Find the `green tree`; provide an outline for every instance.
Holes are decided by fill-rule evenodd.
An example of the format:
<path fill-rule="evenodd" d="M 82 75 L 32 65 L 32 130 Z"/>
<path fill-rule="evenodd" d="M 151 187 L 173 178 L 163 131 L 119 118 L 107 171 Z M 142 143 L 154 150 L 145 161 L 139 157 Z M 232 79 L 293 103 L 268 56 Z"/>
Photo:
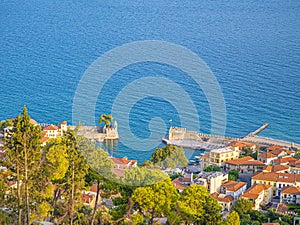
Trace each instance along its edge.
<path fill-rule="evenodd" d="M 171 145 L 168 145 L 158 149 L 158 147 L 152 155 L 150 161 L 157 165 L 161 166 L 159 167 L 170 168 L 175 168 L 178 166 L 185 166 L 189 163 L 188 162 L 183 149 L 184 148 Z"/>
<path fill-rule="evenodd" d="M 157 216 L 168 215 L 172 209 L 174 209 L 179 196 L 176 189 L 173 185 L 169 177 L 166 181 L 159 182 L 147 187 L 140 187 L 135 190 L 132 196 L 132 199 L 135 204 L 137 204 L 138 210 L 141 214 L 148 218 L 150 224 L 154 224 L 154 217 Z"/>
<path fill-rule="evenodd" d="M 132 225 L 139 225 L 144 224 L 145 221 L 142 215 L 138 213 L 134 214 L 133 213 L 131 220 L 132 218 Z"/>
<path fill-rule="evenodd" d="M 95 203 L 93 209 L 91 220 L 90 224 L 93 225 L 95 221 L 97 206 L 100 195 L 100 190 L 105 188 L 110 181 L 109 179 L 114 180 L 113 175 L 111 171 L 114 165 L 112 161 L 108 157 L 108 153 L 99 147 L 97 147 L 87 139 L 83 137 L 79 137 L 80 141 L 79 140 L 81 152 L 84 152 L 85 157 L 90 168 L 88 173 L 86 177 L 86 181 L 88 181 L 88 184 L 91 185 L 95 183 L 97 186 L 96 196 Z"/>
<path fill-rule="evenodd" d="M 39 126 L 35 126 L 30 123 L 30 118 L 27 112 L 27 109 L 24 105 L 23 111 L 14 121 L 13 128 L 9 132 L 8 136 L 4 139 L 4 143 L 7 150 L 6 157 L 7 168 L 8 168 L 11 178 L 17 182 L 17 190 L 16 197 L 17 203 L 13 207 L 16 209 L 18 217 L 18 224 L 31 224 L 31 212 L 36 210 L 39 203 L 35 198 L 38 193 L 34 190 L 38 190 L 37 185 L 45 185 L 38 182 L 36 182 L 37 174 L 41 175 L 40 170 L 41 161 L 42 157 L 40 141 L 42 136 L 41 133 L 41 129 Z M 25 219 L 22 221 L 23 215 Z"/>
<path fill-rule="evenodd" d="M 145 167 L 134 167 L 129 170 L 125 170 L 125 177 L 123 181 L 123 184 L 129 186 L 134 187 L 151 185 L 155 183 L 169 179 L 169 177 L 161 171 L 157 169 L 149 169 Z"/>
<path fill-rule="evenodd" d="M 11 120 L 4 120 L 6 121 L 1 121 L 0 124 L 0 131 L 3 131 L 4 129 L 4 128 L 13 126 L 13 121 Z"/>
<path fill-rule="evenodd" d="M 300 159 L 300 150 L 298 149 L 296 150 L 295 151 L 295 156 L 294 157 L 298 159 Z"/>
<path fill-rule="evenodd" d="M 12 222 L 12 216 L 8 213 L 4 212 L 0 210 L 0 225 L 3 225 L 12 224 L 13 220 Z"/>
<path fill-rule="evenodd" d="M 66 174 L 67 182 L 66 190 L 68 195 L 68 210 L 70 225 L 72 225 L 73 221 L 75 202 L 80 196 L 83 189 L 85 185 L 85 176 L 88 171 L 88 167 L 85 159 L 82 154 L 79 150 L 79 146 L 77 142 L 76 135 L 74 131 L 68 130 L 64 135 L 63 140 L 67 148 L 67 156 L 69 163 L 69 167 Z"/>
<path fill-rule="evenodd" d="M 101 209 L 96 212 L 95 224 L 99 224 L 101 225 L 108 224 L 112 224 L 112 216 L 109 212 L 109 211 L 110 210 L 105 207 Z"/>
<path fill-rule="evenodd" d="M 225 225 L 240 225 L 240 218 L 237 212 L 233 210 L 228 216 L 224 224 Z"/>
<path fill-rule="evenodd" d="M 101 114 L 101 117 L 100 115 L 98 123 L 101 124 L 104 122 L 106 127 L 109 127 L 111 125 L 113 118 L 111 114 Z"/>
<path fill-rule="evenodd" d="M 212 172 L 213 171 L 217 172 L 221 171 L 221 168 L 218 166 L 206 166 L 208 167 L 204 168 L 204 171 L 207 172 Z"/>
<path fill-rule="evenodd" d="M 251 220 L 255 220 L 260 222 L 261 223 L 267 222 L 268 220 L 268 218 L 264 215 L 265 214 L 261 212 L 256 210 L 253 210 L 249 211 L 249 212 Z"/>
<path fill-rule="evenodd" d="M 192 185 L 183 190 L 179 203 L 179 209 L 181 217 L 186 224 L 191 224 L 189 223 L 198 224 L 207 224 L 216 225 L 221 223 L 222 219 L 220 212 L 222 207 L 218 203 L 208 192 L 204 187 L 197 185 Z"/>
<path fill-rule="evenodd" d="M 228 179 L 231 180 L 235 181 L 239 178 L 239 174 L 238 170 L 230 170 L 228 173 Z"/>
<path fill-rule="evenodd" d="M 233 207 L 233 211 L 234 209 L 239 215 L 241 217 L 245 214 L 247 214 L 252 210 L 253 204 L 250 200 L 242 198 L 239 198 L 236 202 Z"/>
<path fill-rule="evenodd" d="M 61 198 L 67 187 L 66 175 L 69 168 L 70 164 L 67 151 L 67 147 L 63 139 L 64 138 L 58 138 L 49 140 L 44 148 L 44 153 L 45 159 L 44 163 L 43 170 L 46 175 L 49 182 L 48 189 L 53 188 L 51 198 L 48 198 L 48 202 L 51 206 L 51 220 L 56 216 L 55 212 L 57 212 L 57 201 Z M 52 188 L 51 185 L 49 185 L 52 184 Z"/>

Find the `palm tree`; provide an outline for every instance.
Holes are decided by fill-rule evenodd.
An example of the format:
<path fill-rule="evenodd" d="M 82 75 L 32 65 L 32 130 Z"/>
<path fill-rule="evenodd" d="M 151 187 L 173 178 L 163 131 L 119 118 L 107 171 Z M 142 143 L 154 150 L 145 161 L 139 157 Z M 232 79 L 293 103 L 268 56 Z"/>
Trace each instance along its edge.
<path fill-rule="evenodd" d="M 105 123 L 105 127 L 109 127 L 111 125 L 113 118 L 111 114 L 101 114 L 100 118 L 99 116 L 99 122 L 97 123 L 102 124 L 103 122 Z"/>

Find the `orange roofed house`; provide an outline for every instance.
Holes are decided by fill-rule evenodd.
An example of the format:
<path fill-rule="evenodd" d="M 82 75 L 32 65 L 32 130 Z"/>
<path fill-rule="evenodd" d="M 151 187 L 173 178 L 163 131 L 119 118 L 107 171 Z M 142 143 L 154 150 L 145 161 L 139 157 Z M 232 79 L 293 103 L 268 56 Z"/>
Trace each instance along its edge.
<path fill-rule="evenodd" d="M 284 187 L 293 186 L 300 186 L 300 174 L 277 173 L 276 173 L 277 172 L 262 172 L 252 176 L 251 183 L 253 184 L 267 184 L 272 186 L 273 187 L 274 195 L 279 196 L 280 196 L 281 192 Z"/>
<path fill-rule="evenodd" d="M 287 157 L 280 158 L 273 160 L 273 164 L 276 165 L 288 165 L 294 162 L 295 161 L 297 161 L 297 159 L 293 157 L 289 156 L 285 156 Z"/>
<path fill-rule="evenodd" d="M 193 178 L 193 173 L 189 174 L 185 174 L 184 177 L 180 177 L 176 178 L 173 180 L 172 181 L 173 184 L 176 189 L 180 192 L 181 192 L 188 186 L 189 186 L 194 183 Z"/>
<path fill-rule="evenodd" d="M 270 172 L 285 173 L 289 173 L 290 171 L 290 167 L 286 165 L 267 165 L 263 168 L 263 172 Z"/>
<path fill-rule="evenodd" d="M 218 148 L 220 149 L 214 149 L 209 152 L 209 157 L 210 165 L 223 166 L 227 161 L 235 159 L 239 157 L 239 150 L 236 148 L 232 147 L 228 146 L 230 147 Z"/>
<path fill-rule="evenodd" d="M 121 169 L 129 169 L 137 165 L 137 160 L 129 160 L 126 158 L 112 158 L 112 160 L 114 163 L 114 168 Z"/>
<path fill-rule="evenodd" d="M 290 204 L 293 203 L 300 204 L 300 187 L 290 186 L 286 187 L 284 187 L 281 192 L 280 201 L 282 203 Z"/>
<path fill-rule="evenodd" d="M 254 210 L 258 210 L 260 206 L 261 205 L 265 205 L 271 202 L 271 201 L 273 194 L 272 186 L 271 185 L 263 184 L 255 184 L 252 186 L 241 195 L 241 197 L 249 200 L 253 202 L 253 208 Z"/>
<path fill-rule="evenodd" d="M 62 121 L 60 125 L 61 126 L 52 125 L 48 125 L 42 128 L 42 134 L 43 138 L 41 139 L 41 143 L 43 146 L 46 145 L 47 141 L 52 138 L 55 138 L 63 136 L 63 133 L 67 131 L 67 123 L 66 121 Z"/>
<path fill-rule="evenodd" d="M 257 159 L 267 165 L 269 165 L 273 160 L 277 159 L 277 156 L 269 152 L 265 153 L 258 154 L 258 155 Z"/>
<path fill-rule="evenodd" d="M 221 185 L 220 189 L 220 193 L 223 194 L 228 195 L 226 196 L 231 196 L 235 199 L 239 198 L 241 195 L 242 194 L 246 191 L 247 187 L 247 183 L 243 182 L 239 182 L 230 180 Z"/>
<path fill-rule="evenodd" d="M 290 171 L 292 173 L 300 174 L 300 160 L 296 160 L 298 161 L 293 161 L 289 163 Z"/>
<path fill-rule="evenodd" d="M 222 211 L 229 211 L 227 212 L 231 211 L 232 205 L 233 207 L 234 198 L 232 196 L 224 195 L 226 194 L 221 194 L 214 192 L 216 193 L 211 194 L 212 197 L 215 198 L 222 207 Z"/>
<path fill-rule="evenodd" d="M 66 121 L 62 121 L 60 125 L 61 126 L 51 125 L 50 125 L 43 127 L 43 136 L 45 137 L 52 138 L 56 138 L 60 136 L 63 136 L 63 132 L 67 131 L 67 123 Z"/>
<path fill-rule="evenodd" d="M 252 173 L 262 171 L 262 170 L 265 165 L 263 162 L 256 160 L 250 156 L 246 156 L 248 157 L 240 158 L 228 161 L 225 164 L 225 170 L 237 170 L 242 173 Z"/>
<path fill-rule="evenodd" d="M 112 172 L 116 174 L 119 177 L 124 177 L 125 175 L 125 170 L 130 169 L 133 167 L 137 166 L 137 160 L 129 160 L 125 157 L 126 158 L 111 158 L 114 164 L 114 169 L 113 167 Z"/>
<path fill-rule="evenodd" d="M 256 150 L 256 145 L 254 143 L 250 142 L 235 141 L 228 144 L 230 145 L 227 145 L 235 148 L 238 148 L 238 150 L 243 150 L 244 148 L 252 150 L 252 152 Z"/>
<path fill-rule="evenodd" d="M 194 183 L 202 186 L 206 188 L 210 194 L 214 193 L 215 192 L 220 192 L 220 188 L 222 184 L 228 181 L 228 175 L 227 173 L 219 172 L 202 172 L 204 173 L 200 173 L 197 178 L 194 179 Z"/>

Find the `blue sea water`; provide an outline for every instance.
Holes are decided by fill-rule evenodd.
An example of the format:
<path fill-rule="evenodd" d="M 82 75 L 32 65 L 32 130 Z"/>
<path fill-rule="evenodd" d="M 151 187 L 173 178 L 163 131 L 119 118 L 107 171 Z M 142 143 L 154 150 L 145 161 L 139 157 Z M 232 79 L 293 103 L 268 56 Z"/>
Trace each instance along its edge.
<path fill-rule="evenodd" d="M 254 130 L 267 121 L 271 124 L 261 135 L 300 143 L 300 2 L 296 0 L 278 1 L 273 0 L 269 1 L 252 0 L 239 2 L 234 0 L 220 1 L 157 0 L 149 1 L 117 1 L 105 0 L 77 1 L 3 0 L 0 3 L 0 98 L 1 102 L 0 119 L 16 116 L 25 103 L 29 109 L 30 115 L 39 122 L 54 123 L 64 120 L 72 123 L 72 105 L 76 89 L 86 69 L 99 57 L 111 49 L 130 42 L 145 40 L 161 40 L 181 45 L 192 51 L 205 61 L 216 77 L 221 87 L 226 105 L 226 135 L 240 137 Z M 150 75 L 162 76 L 176 81 L 190 96 L 197 108 L 201 127 L 199 131 L 209 133 L 211 128 L 211 114 L 209 105 L 204 93 L 180 70 L 171 66 L 152 62 L 145 62 L 131 65 L 118 71 L 105 85 L 98 98 L 95 116 L 105 113 L 110 113 L 114 100 L 123 87 L 133 80 Z M 132 108 L 130 114 L 130 124 L 131 132 L 140 138 L 147 138 L 150 134 L 149 121 L 155 117 L 159 117 L 168 125 L 171 118 L 174 125 L 181 125 L 180 116 L 170 103 L 161 98 L 148 97 L 140 100 Z M 122 144 L 122 132 L 120 141 L 113 149 L 115 156 L 127 156 L 141 161 L 149 158 L 153 150 L 147 148 L 142 153 Z"/>

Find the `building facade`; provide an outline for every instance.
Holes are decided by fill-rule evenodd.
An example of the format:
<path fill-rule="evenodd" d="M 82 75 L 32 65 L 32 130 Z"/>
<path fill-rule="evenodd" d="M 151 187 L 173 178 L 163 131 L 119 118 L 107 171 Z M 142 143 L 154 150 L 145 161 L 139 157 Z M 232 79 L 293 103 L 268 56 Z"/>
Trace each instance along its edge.
<path fill-rule="evenodd" d="M 239 157 L 239 152 L 238 148 L 228 147 L 224 147 L 226 148 L 215 149 L 210 151 L 209 156 L 210 164 L 212 165 L 221 166 L 225 165 L 225 163 L 231 160 L 233 160 Z"/>

